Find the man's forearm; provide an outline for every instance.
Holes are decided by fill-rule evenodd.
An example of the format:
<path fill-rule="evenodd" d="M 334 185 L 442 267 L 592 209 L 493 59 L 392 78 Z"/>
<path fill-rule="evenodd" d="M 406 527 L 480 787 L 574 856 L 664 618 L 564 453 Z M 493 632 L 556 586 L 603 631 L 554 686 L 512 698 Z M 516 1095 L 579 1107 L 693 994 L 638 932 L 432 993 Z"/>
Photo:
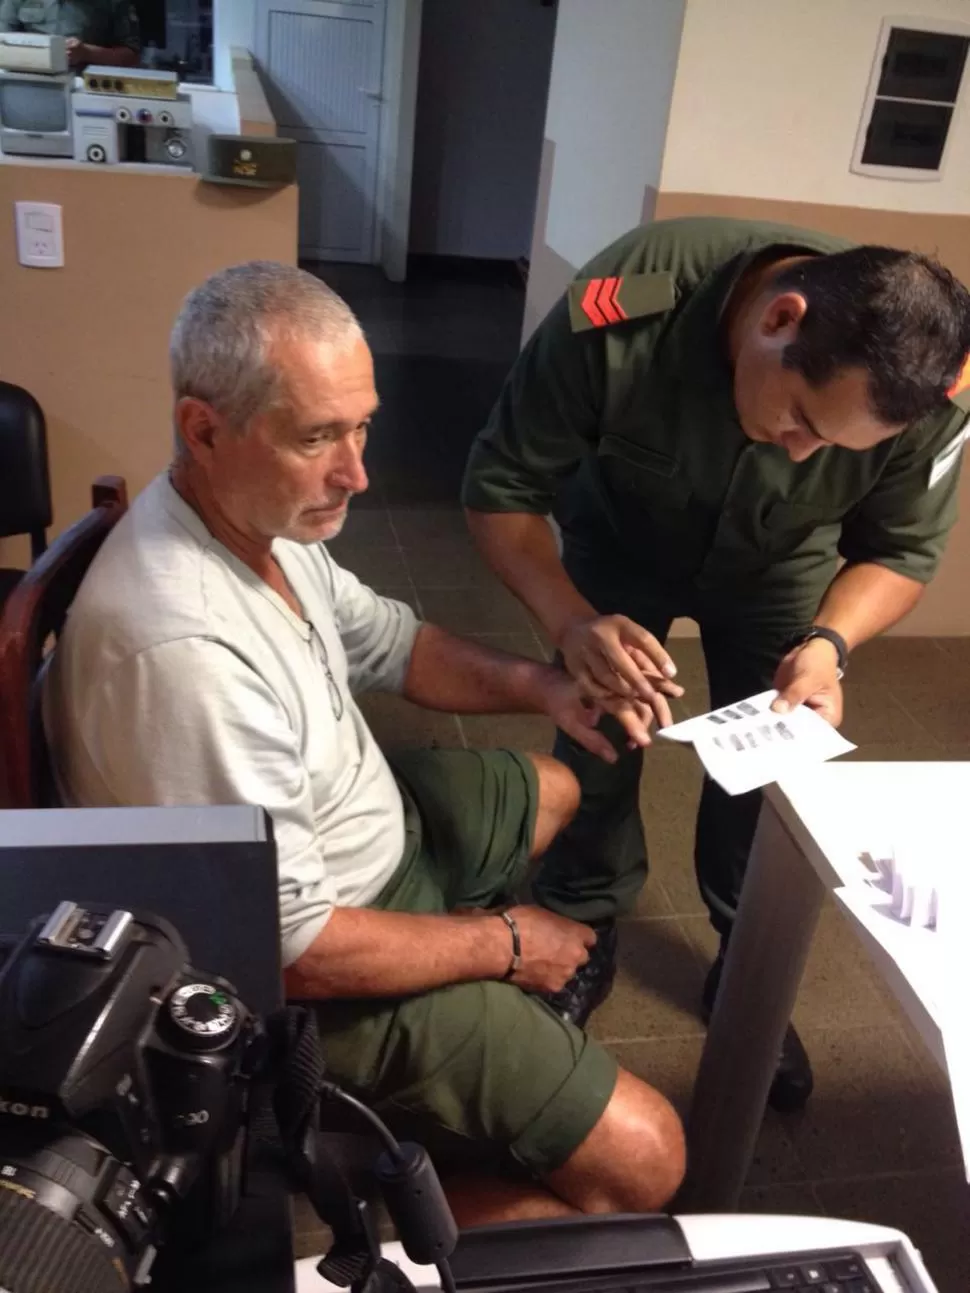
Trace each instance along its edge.
<path fill-rule="evenodd" d="M 88 65 L 99 66 L 137 67 L 140 61 L 139 54 L 128 46 L 102 46 L 92 45 L 85 42 L 82 46 L 82 61 Z"/>
<path fill-rule="evenodd" d="M 843 637 L 850 650 L 881 633 L 899 621 L 913 609 L 923 594 L 923 585 L 875 563 L 862 563 L 844 567 L 832 582 L 823 598 L 814 622 L 818 626 L 833 629 Z"/>
<path fill-rule="evenodd" d="M 284 973 L 287 996 L 303 998 L 399 997 L 462 982 L 501 978 L 511 961 L 511 934 L 503 921 L 496 916 L 417 915 L 360 908 L 337 908 L 310 948 Z"/>
<path fill-rule="evenodd" d="M 423 624 L 415 641 L 403 690 L 404 697 L 425 708 L 460 713 L 519 713 L 544 712 L 542 684 L 547 683 L 553 667 L 537 661 L 528 660 L 453 635 L 433 625 Z"/>
<path fill-rule="evenodd" d="M 472 535 L 489 566 L 534 614 L 554 643 L 559 644 L 567 627 L 576 620 L 596 616 L 596 611 L 578 591 L 563 567 L 552 529 L 545 517 L 526 513 L 489 513 L 466 510 L 466 518 Z"/>

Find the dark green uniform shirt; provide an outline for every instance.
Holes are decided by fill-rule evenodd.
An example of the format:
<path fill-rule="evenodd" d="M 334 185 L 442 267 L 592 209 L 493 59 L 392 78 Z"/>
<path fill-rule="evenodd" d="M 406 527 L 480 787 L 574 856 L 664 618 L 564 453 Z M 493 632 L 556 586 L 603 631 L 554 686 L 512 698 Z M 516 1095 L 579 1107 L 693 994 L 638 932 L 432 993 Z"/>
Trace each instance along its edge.
<path fill-rule="evenodd" d="M 126 46 L 136 52 L 140 51 L 139 26 L 134 6 L 127 0 L 0 0 L 0 31 L 23 31 L 77 38 L 88 44 L 106 47 Z"/>
<path fill-rule="evenodd" d="M 932 578 L 956 514 L 960 430 L 967 416 L 953 405 L 864 453 L 826 446 L 802 463 L 794 463 L 780 446 L 749 441 L 737 418 L 721 317 L 730 292 L 750 263 L 771 247 L 782 255 L 839 251 L 851 245 L 833 237 L 769 223 L 693 217 L 636 228 L 590 262 L 534 334 L 518 358 L 487 425 L 473 445 L 463 487 L 464 506 L 486 512 L 554 513 L 571 532 L 603 536 L 608 551 L 618 541 L 625 559 L 661 568 L 665 581 L 685 581 L 700 592 L 757 580 L 830 579 L 837 551 L 849 562 L 875 562 L 922 583 Z M 620 293 L 594 285 L 587 281 L 623 279 Z"/>

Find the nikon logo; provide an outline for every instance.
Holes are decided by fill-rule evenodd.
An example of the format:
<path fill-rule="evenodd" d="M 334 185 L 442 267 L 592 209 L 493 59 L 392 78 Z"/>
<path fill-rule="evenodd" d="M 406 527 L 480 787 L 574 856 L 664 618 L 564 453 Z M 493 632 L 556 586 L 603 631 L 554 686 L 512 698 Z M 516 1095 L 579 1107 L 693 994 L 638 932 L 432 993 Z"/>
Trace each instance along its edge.
<path fill-rule="evenodd" d="M 49 1119 L 51 1110 L 45 1105 L 30 1105 L 15 1101 L 12 1102 L 0 1097 L 0 1115 L 10 1115 L 18 1117 L 34 1119 Z"/>

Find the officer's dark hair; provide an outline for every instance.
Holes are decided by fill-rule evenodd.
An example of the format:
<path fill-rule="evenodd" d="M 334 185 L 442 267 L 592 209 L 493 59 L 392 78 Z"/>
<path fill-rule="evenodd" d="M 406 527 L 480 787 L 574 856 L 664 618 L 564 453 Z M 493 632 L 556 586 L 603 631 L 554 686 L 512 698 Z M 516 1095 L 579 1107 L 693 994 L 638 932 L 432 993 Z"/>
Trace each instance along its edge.
<path fill-rule="evenodd" d="M 780 272 L 771 286 L 776 291 L 797 291 L 807 299 L 808 307 L 794 342 L 784 351 L 783 365 L 800 373 L 813 388 L 821 387 L 846 368 L 861 367 L 869 373 L 871 406 L 877 417 L 887 425 L 908 425 L 946 404 L 946 391 L 955 383 L 970 349 L 970 292 L 939 262 L 917 253 L 870 245 L 810 258 Z"/>

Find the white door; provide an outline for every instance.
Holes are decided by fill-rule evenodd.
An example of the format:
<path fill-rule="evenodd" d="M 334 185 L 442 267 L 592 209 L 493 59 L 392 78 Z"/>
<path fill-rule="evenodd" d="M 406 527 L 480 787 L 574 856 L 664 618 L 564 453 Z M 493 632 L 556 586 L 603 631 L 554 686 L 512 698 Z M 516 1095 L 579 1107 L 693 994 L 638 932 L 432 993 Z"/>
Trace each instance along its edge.
<path fill-rule="evenodd" d="M 306 258 L 368 262 L 375 260 L 375 219 L 386 0 L 259 0 L 255 52 L 280 134 L 298 141 L 298 176 L 300 188 L 299 254 Z"/>

